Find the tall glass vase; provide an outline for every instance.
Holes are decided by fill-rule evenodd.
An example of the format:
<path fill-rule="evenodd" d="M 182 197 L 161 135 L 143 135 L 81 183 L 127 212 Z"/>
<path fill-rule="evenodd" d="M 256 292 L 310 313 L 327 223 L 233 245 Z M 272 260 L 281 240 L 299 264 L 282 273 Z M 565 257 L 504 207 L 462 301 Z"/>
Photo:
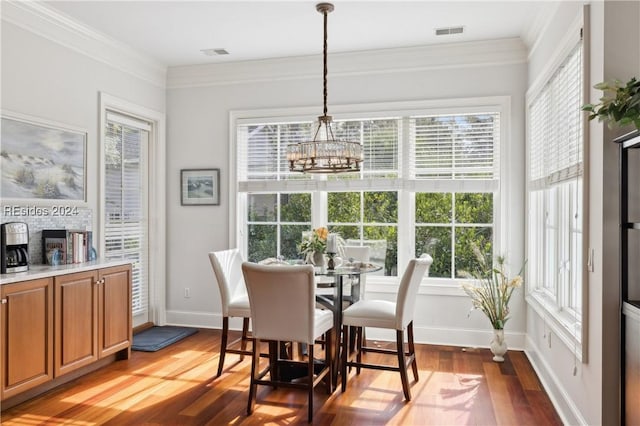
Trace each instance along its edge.
<path fill-rule="evenodd" d="M 325 262 L 324 253 L 320 252 L 315 252 L 314 251 L 312 260 L 314 265 L 318 267 L 324 267 Z"/>
<path fill-rule="evenodd" d="M 504 362 L 504 355 L 507 351 L 507 345 L 504 339 L 504 329 L 493 329 L 494 335 L 492 341 L 491 339 L 490 348 L 494 356 L 492 361 L 500 362 Z"/>

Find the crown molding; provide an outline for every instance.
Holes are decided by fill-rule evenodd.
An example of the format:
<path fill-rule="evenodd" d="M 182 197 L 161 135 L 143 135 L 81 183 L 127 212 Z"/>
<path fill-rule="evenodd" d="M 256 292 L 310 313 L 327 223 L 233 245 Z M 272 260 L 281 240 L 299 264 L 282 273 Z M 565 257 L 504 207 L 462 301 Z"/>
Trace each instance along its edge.
<path fill-rule="evenodd" d="M 539 46 L 560 7 L 561 2 L 548 2 L 542 12 L 537 15 L 535 21 L 525 30 L 524 40 L 529 49 L 527 60 L 530 60 L 536 50 Z"/>
<path fill-rule="evenodd" d="M 3 22 L 7 22 L 68 48 L 109 66 L 159 87 L 165 89 L 167 68 L 157 61 L 108 36 L 74 20 L 37 1 L 2 0 L 1 11 L 1 18 Z"/>
<path fill-rule="evenodd" d="M 515 64 L 527 62 L 527 48 L 519 37 L 475 42 L 443 44 L 368 51 L 351 52 L 330 54 L 330 75 L 335 76 L 354 76 L 458 68 Z M 317 78 L 322 65 L 322 55 L 296 57 L 214 64 L 169 67 L 167 73 L 167 89 L 254 83 L 260 82 Z"/>

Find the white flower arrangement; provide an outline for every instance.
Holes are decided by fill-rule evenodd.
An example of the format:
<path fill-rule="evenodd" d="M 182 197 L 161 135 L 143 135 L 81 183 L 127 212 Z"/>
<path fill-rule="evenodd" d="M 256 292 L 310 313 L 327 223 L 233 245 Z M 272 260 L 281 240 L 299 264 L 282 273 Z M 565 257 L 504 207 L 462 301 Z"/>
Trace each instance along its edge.
<path fill-rule="evenodd" d="M 517 275 L 512 278 L 507 277 L 504 256 L 497 256 L 495 267 L 489 267 L 484 255 L 481 254 L 478 249 L 474 247 L 474 251 L 479 261 L 481 268 L 472 274 L 466 274 L 471 278 L 475 279 L 474 283 L 466 283 L 462 285 L 463 290 L 472 300 L 473 305 L 472 310 L 477 309 L 481 310 L 489 319 L 494 329 L 502 330 L 509 318 L 509 302 L 514 290 L 522 286 L 523 282 L 522 274 L 524 266 Z"/>

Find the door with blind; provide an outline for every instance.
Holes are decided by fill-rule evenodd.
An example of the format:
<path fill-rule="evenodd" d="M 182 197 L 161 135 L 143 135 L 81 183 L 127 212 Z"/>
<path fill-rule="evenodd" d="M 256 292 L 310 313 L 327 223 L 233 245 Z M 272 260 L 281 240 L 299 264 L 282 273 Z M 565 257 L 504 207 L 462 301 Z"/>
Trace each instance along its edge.
<path fill-rule="evenodd" d="M 105 124 L 104 165 L 104 177 L 102 190 L 104 207 L 104 250 L 103 257 L 107 259 L 122 259 L 132 262 L 132 307 L 134 327 L 150 321 L 149 293 L 148 204 L 148 155 L 151 125 L 137 119 L 108 111 Z"/>

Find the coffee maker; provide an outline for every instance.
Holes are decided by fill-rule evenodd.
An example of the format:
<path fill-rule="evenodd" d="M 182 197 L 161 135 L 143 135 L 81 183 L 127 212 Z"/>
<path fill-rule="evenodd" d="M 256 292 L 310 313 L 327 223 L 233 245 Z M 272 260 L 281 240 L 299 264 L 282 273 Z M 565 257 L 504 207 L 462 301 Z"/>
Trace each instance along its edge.
<path fill-rule="evenodd" d="M 10 273 L 27 271 L 29 267 L 29 261 L 28 246 L 29 238 L 28 227 L 26 223 L 18 222 L 8 222 L 0 225 L 0 273 Z"/>

